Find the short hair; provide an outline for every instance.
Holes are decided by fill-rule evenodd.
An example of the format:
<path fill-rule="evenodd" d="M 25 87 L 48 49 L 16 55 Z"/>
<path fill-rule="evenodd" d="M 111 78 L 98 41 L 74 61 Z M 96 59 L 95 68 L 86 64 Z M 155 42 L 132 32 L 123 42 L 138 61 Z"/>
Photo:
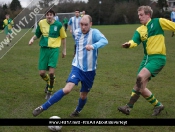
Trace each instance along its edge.
<path fill-rule="evenodd" d="M 92 17 L 89 15 L 88 14 L 89 21 L 92 22 Z"/>
<path fill-rule="evenodd" d="M 80 10 L 78 9 L 76 9 L 75 12 L 77 11 L 80 12 Z"/>
<path fill-rule="evenodd" d="M 49 13 L 53 14 L 55 17 L 55 12 L 51 9 L 47 11 L 46 11 L 45 15 L 47 15 Z"/>
<path fill-rule="evenodd" d="M 86 17 L 89 19 L 89 22 L 92 22 L 92 17 L 89 15 L 85 15 L 81 18 Z"/>
<path fill-rule="evenodd" d="M 145 10 L 144 11 L 145 14 L 150 14 L 150 17 L 152 17 L 153 13 L 153 11 L 150 6 L 140 6 L 137 11 Z"/>

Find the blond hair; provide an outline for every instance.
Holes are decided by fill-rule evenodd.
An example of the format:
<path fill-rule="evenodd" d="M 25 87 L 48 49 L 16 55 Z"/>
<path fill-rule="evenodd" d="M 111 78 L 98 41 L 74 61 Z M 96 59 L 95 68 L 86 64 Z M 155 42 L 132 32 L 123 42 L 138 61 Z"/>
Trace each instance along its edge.
<path fill-rule="evenodd" d="M 150 14 L 150 17 L 152 17 L 153 11 L 150 6 L 140 6 L 137 11 L 145 10 L 144 11 L 145 14 Z"/>

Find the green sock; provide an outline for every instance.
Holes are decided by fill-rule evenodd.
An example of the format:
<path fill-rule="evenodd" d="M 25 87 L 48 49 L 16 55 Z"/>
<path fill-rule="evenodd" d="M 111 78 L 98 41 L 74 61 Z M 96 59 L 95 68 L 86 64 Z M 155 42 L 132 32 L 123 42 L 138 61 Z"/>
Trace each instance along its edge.
<path fill-rule="evenodd" d="M 136 91 L 133 89 L 132 91 L 130 101 L 126 104 L 131 108 L 133 108 L 134 104 L 139 98 L 141 93 Z"/>
<path fill-rule="evenodd" d="M 145 97 L 146 100 L 154 106 L 160 106 L 161 104 L 154 96 L 153 94 L 148 97 Z"/>

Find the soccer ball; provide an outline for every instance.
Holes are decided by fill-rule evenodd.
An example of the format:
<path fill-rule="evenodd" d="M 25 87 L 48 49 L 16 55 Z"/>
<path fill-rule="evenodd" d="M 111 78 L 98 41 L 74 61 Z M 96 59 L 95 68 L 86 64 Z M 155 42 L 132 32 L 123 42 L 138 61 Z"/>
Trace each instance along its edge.
<path fill-rule="evenodd" d="M 48 127 L 50 130 L 55 132 L 61 130 L 62 126 L 48 126 Z M 57 116 L 54 116 L 50 117 L 50 119 L 61 119 L 61 118 Z"/>

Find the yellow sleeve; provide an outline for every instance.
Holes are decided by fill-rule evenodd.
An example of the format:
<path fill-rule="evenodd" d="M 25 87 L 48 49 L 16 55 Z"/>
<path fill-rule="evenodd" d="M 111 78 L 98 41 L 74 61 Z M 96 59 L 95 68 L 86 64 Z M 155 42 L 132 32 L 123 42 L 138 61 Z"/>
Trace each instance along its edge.
<path fill-rule="evenodd" d="M 11 24 L 13 28 L 14 24 L 13 20 L 12 19 Z"/>
<path fill-rule="evenodd" d="M 166 30 L 175 31 L 175 22 L 173 22 L 169 20 L 164 18 L 160 18 L 159 21 L 160 24 L 163 30 Z"/>
<path fill-rule="evenodd" d="M 60 37 L 62 38 L 66 38 L 67 36 L 67 35 L 64 28 L 63 29 L 63 25 L 60 30 Z"/>
<path fill-rule="evenodd" d="M 130 47 L 128 48 L 133 48 L 139 45 L 132 40 L 131 40 L 127 43 L 130 43 Z"/>
<path fill-rule="evenodd" d="M 6 19 L 3 21 L 3 27 L 7 26 L 8 23 Z"/>

